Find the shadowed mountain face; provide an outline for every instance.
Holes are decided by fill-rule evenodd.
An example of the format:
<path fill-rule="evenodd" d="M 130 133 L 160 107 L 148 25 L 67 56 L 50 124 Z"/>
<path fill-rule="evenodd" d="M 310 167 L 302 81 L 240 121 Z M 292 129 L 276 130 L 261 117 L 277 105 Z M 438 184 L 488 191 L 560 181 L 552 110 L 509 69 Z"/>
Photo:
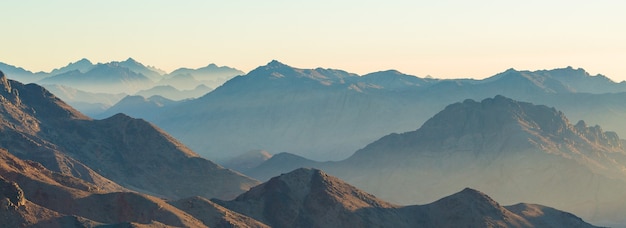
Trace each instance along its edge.
<path fill-rule="evenodd" d="M 626 197 L 622 194 L 626 189 L 626 154 L 623 141 L 614 132 L 605 132 L 598 126 L 587 126 L 582 120 L 573 126 L 562 113 L 553 108 L 516 101 L 500 96 L 478 102 L 470 100 L 450 105 L 427 121 L 417 130 L 400 134 L 390 134 L 368 145 L 346 160 L 332 163 L 318 163 L 288 156 L 275 156 L 259 166 L 246 172 L 254 177 L 261 178 L 271 176 L 292 168 L 292 164 L 322 168 L 356 186 L 392 202 L 403 202 L 424 203 L 441 197 L 465 186 L 481 189 L 506 203 L 533 202 L 554 206 L 571 211 L 591 221 L 612 221 L 617 224 L 625 222 L 620 214 L 626 214 Z"/>
<path fill-rule="evenodd" d="M 467 189 L 432 203 L 420 206 L 398 206 L 383 201 L 348 184 L 337 178 L 315 169 L 298 169 L 291 172 L 271 179 L 267 182 L 255 187 L 231 201 L 218 201 L 225 207 L 258 220 L 273 227 L 532 227 L 549 224 L 553 227 L 593 227 L 574 215 L 538 205 L 522 205 L 514 206 L 517 212 L 535 211 L 532 213 L 515 213 L 500 205 L 484 194 L 472 189 Z"/>
<path fill-rule="evenodd" d="M 21 158 L 37 161 L 51 170 L 82 179 L 98 186 L 114 181 L 127 188 L 167 198 L 181 198 L 195 196 L 231 198 L 257 184 L 256 181 L 221 167 L 199 156 L 161 130 L 149 123 L 120 114 L 104 120 L 92 120 L 68 106 L 45 89 L 33 84 L 25 85 L 0 76 L 0 147 L 5 148 L 10 152 Z"/>

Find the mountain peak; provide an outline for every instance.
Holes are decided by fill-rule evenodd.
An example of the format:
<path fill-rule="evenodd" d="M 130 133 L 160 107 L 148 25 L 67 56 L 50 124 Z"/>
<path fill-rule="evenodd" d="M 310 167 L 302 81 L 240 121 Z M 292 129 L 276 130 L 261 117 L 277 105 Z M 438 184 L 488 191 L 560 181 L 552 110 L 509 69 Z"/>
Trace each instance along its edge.
<path fill-rule="evenodd" d="M 287 65 L 282 63 L 277 60 L 273 60 L 267 64 L 266 67 L 269 68 L 275 68 L 290 67 Z"/>
<path fill-rule="evenodd" d="M 83 58 L 74 63 L 85 63 L 92 64 L 92 63 L 89 59 L 85 58 Z"/>
<path fill-rule="evenodd" d="M 136 60 L 131 57 L 127 58 L 124 62 L 131 63 L 138 63 Z"/>
<path fill-rule="evenodd" d="M 443 110 L 424 123 L 420 131 L 434 133 L 432 132 L 442 133 L 438 136 L 459 136 L 478 133 L 482 134 L 499 132 L 507 126 L 518 125 L 527 129 L 532 129 L 546 133 L 557 134 L 563 131 L 567 126 L 568 122 L 563 113 L 553 108 L 541 105 L 534 105 L 530 103 L 517 101 L 511 99 L 498 95 L 493 98 L 488 98 L 478 102 L 468 99 L 460 103 L 456 103 L 448 106 Z"/>

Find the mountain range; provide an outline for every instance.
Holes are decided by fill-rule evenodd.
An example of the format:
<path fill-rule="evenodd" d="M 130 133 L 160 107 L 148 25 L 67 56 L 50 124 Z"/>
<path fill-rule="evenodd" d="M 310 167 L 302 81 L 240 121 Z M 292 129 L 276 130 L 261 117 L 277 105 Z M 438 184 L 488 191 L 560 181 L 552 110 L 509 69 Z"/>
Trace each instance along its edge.
<path fill-rule="evenodd" d="M 564 112 L 573 120 L 584 120 L 593 125 L 597 124 L 620 134 L 626 134 L 626 103 L 622 102 L 626 97 L 626 84 L 613 82 L 601 75 L 592 76 L 583 70 L 569 67 L 560 69 L 535 71 L 519 71 L 511 69 L 483 80 L 463 79 L 446 80 L 411 76 L 395 71 L 383 71 L 361 76 L 343 71 L 330 69 L 303 69 L 293 68 L 275 60 L 242 76 L 235 77 L 213 91 L 199 98 L 177 103 L 171 107 L 158 107 L 158 116 L 150 115 L 156 110 L 146 109 L 142 112 L 132 112 L 131 116 L 145 119 L 164 129 L 203 156 L 222 162 L 252 150 L 265 150 L 274 153 L 287 152 L 319 161 L 344 159 L 370 142 L 390 133 L 399 133 L 414 130 L 447 105 L 466 99 L 480 100 L 498 95 L 502 95 L 517 100 L 552 106 Z M 123 107 L 118 106 L 115 112 L 125 112 Z M 216 139 L 209 142 L 206 137 Z"/>
<path fill-rule="evenodd" d="M 100 114 L 123 98 L 118 95 L 140 95 L 147 97 L 158 95 L 174 100 L 182 100 L 201 96 L 235 76 L 244 73 L 234 68 L 212 64 L 198 69 L 180 68 L 168 74 L 164 71 L 152 66 L 147 66 L 131 58 L 124 61 L 116 61 L 95 64 L 84 58 L 78 61 L 70 63 L 66 66 L 55 69 L 50 72 L 40 72 L 34 73 L 30 71 L 4 63 L 0 63 L 0 69 L 7 73 L 11 79 L 29 83 L 37 83 L 44 86 L 62 99 L 89 116 Z M 103 102 L 102 97 L 107 97 L 107 101 Z M 80 94 L 85 96 L 74 96 Z"/>

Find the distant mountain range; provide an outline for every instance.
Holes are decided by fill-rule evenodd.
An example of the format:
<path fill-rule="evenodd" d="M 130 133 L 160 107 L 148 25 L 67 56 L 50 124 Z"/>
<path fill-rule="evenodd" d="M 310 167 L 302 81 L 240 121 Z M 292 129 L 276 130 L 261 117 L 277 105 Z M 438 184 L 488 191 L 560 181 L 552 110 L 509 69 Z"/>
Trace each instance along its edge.
<path fill-rule="evenodd" d="M 90 116 L 94 116 L 103 112 L 122 98 L 117 98 L 118 94 L 150 96 L 157 95 L 174 100 L 182 100 L 201 96 L 224 83 L 228 79 L 244 73 L 236 69 L 224 66 L 219 67 L 213 63 L 199 69 L 180 68 L 169 74 L 155 67 L 144 65 L 131 58 L 124 61 L 116 61 L 94 64 L 87 59 L 82 59 L 76 62 L 70 63 L 66 66 L 55 69 L 50 72 L 40 72 L 34 73 L 30 71 L 0 62 L 0 70 L 4 71 L 12 79 L 28 83 L 35 83 L 43 85 L 65 101 Z M 99 97 L 117 97 L 113 103 L 103 102 Z M 72 91 L 77 91 L 85 96 L 73 96 L 77 93 Z M 65 89 L 58 90 L 59 86 Z"/>
<path fill-rule="evenodd" d="M 571 125 L 564 114 L 553 108 L 516 101 L 500 96 L 479 101 L 468 100 L 450 105 L 427 121 L 418 130 L 387 135 L 357 151 L 347 159 L 337 162 L 316 162 L 295 155 L 285 154 L 275 155 L 257 167 L 243 172 L 253 177 L 263 180 L 298 167 L 314 167 L 322 169 L 384 199 L 404 203 L 423 203 L 449 194 L 464 186 L 481 189 L 498 199 L 511 203 L 523 201 L 553 205 L 573 212 L 591 221 L 615 221 L 612 225 L 626 223 L 622 215 L 626 214 L 626 199 L 622 193 L 626 190 L 626 141 L 619 138 L 616 133 L 603 131 L 599 126 L 589 126 L 583 121 Z"/>

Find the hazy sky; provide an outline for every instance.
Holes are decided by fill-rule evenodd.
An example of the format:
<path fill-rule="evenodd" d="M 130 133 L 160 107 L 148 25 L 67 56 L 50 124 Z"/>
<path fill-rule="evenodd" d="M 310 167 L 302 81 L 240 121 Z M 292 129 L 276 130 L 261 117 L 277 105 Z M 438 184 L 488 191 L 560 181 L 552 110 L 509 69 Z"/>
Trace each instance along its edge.
<path fill-rule="evenodd" d="M 337 68 L 360 74 L 387 69 L 394 69 L 422 77 L 428 75 L 439 78 L 457 78 L 462 77 L 483 78 L 511 68 L 522 70 L 550 69 L 570 66 L 583 68 L 593 74 L 604 74 L 617 81 L 626 80 L 626 0 L 597 0 L 593 1 L 563 0 L 522 1 L 496 0 L 439 0 L 435 1 L 399 0 L 372 1 L 364 0 L 317 0 L 313 1 L 285 0 L 250 1 L 239 0 L 217 1 L 191 1 L 119 0 L 97 1 L 71 0 L 39 1 L 7 0 L 0 3 L 2 9 L 0 62 L 20 66 L 33 71 L 48 71 L 85 57 L 95 62 L 119 61 L 131 57 L 145 64 L 155 66 L 167 71 L 180 67 L 198 68 L 212 63 L 229 66 L 248 71 L 275 59 L 292 66 L 303 68 Z"/>

